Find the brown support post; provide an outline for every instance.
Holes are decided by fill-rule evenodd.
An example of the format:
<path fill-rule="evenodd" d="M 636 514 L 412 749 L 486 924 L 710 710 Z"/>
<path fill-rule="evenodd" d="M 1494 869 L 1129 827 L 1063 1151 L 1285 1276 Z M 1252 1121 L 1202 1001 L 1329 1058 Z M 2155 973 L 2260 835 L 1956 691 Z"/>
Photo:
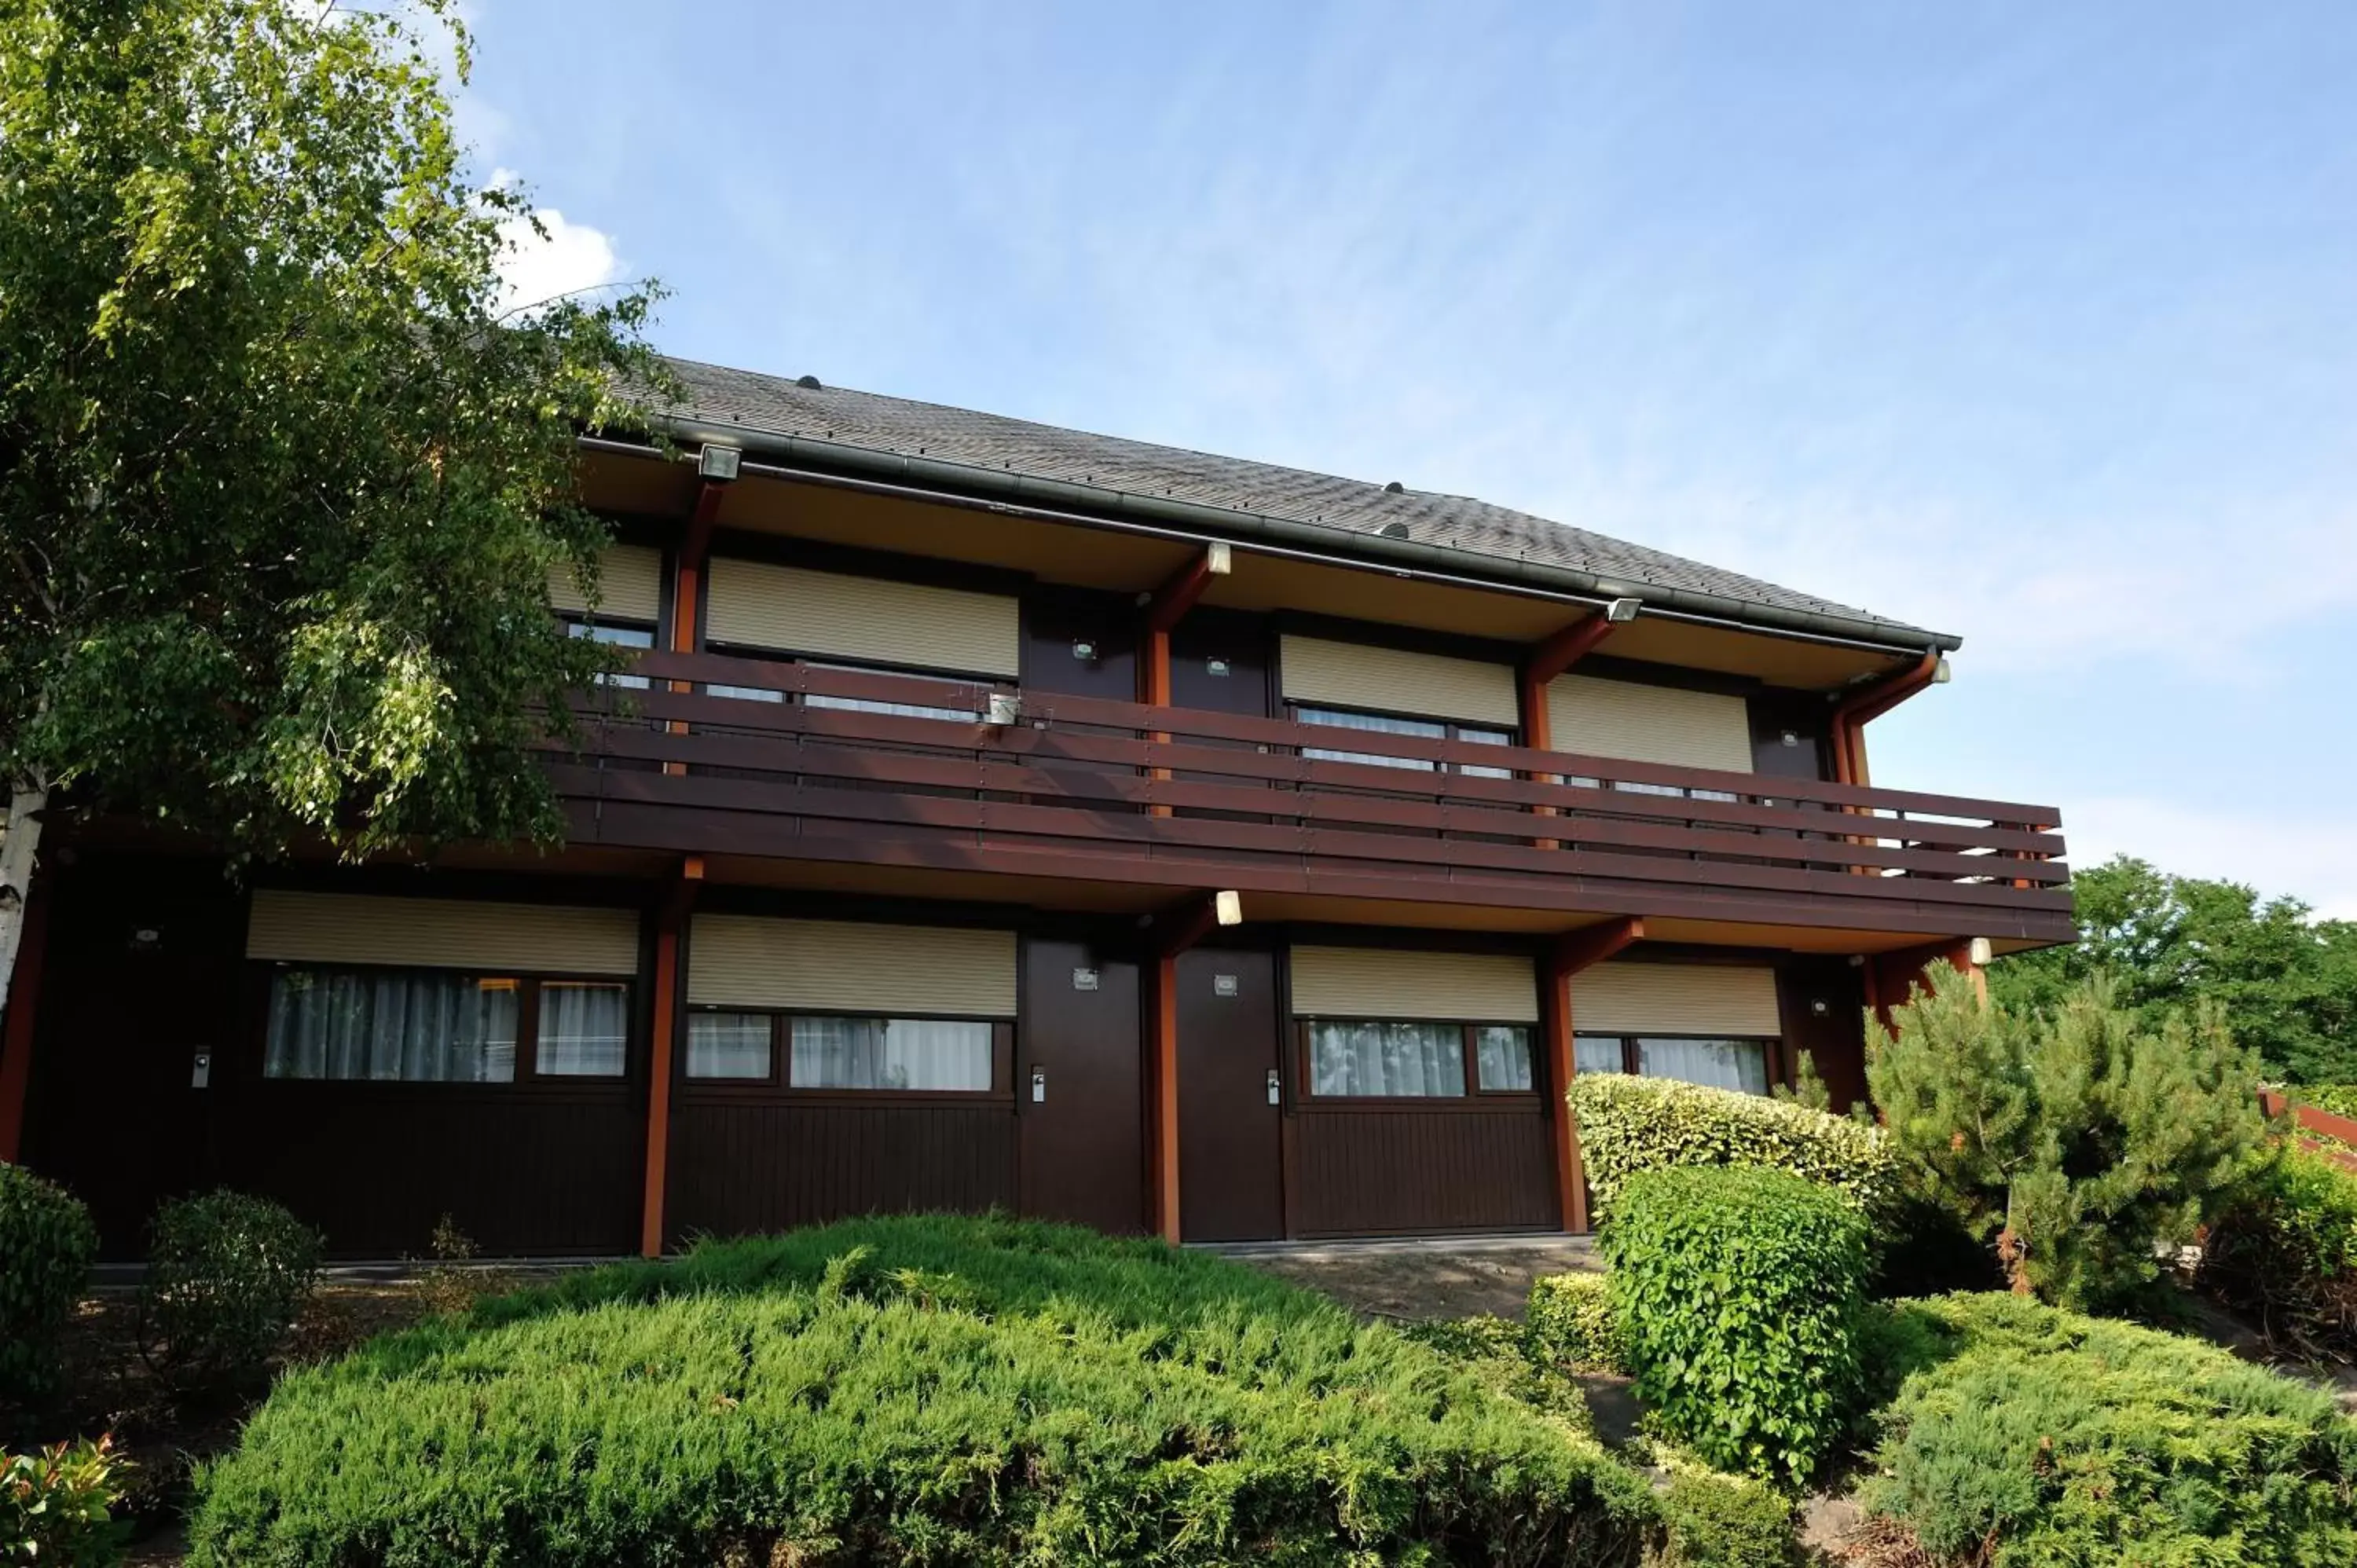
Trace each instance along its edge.
<path fill-rule="evenodd" d="M 1830 726 L 1836 782 L 1861 785 L 1869 783 L 1862 726 L 1936 680 L 1942 658 L 1936 650 L 1927 650 L 1916 664 L 1859 689 L 1842 700 L 1834 710 Z"/>
<path fill-rule="evenodd" d="M 1927 972 L 1934 963 L 1944 962 L 1969 978 L 1984 1005 L 1987 998 L 1986 973 L 1979 955 L 1983 940 L 1958 938 L 1873 956 L 1867 960 L 1867 973 L 1868 1002 L 1885 1030 L 1892 1028 L 1891 1010 L 1910 1001 L 1917 986 L 1927 983 Z"/>
<path fill-rule="evenodd" d="M 1619 624 L 1601 612 L 1568 624 L 1534 647 L 1519 671 L 1517 686 L 1523 746 L 1537 750 L 1552 750 L 1551 717 L 1546 693 L 1548 684 L 1603 641 Z M 1545 851 L 1560 847 L 1559 840 L 1534 840 L 1534 846 Z M 1534 774 L 1534 782 L 1560 782 L 1559 775 Z M 1534 814 L 1550 816 L 1557 814 L 1553 806 L 1534 806 Z"/>
<path fill-rule="evenodd" d="M 1178 1036 L 1175 966 L 1177 957 L 1221 926 L 1239 923 L 1242 905 L 1234 893 L 1211 893 L 1154 918 L 1148 929 L 1149 955 L 1146 1036 L 1153 1122 L 1151 1185 L 1156 1232 L 1173 1246 L 1180 1242 Z"/>
<path fill-rule="evenodd" d="M 727 487 L 725 481 L 707 479 L 702 483 L 679 548 L 676 565 L 669 650 L 680 653 L 695 652 L 697 611 L 700 601 L 700 588 L 714 526 Z M 684 763 L 664 763 L 664 773 L 678 776 L 687 772 Z M 670 734 L 687 734 L 687 725 L 673 720 L 665 726 Z M 683 693 L 691 689 L 692 682 L 675 681 L 669 682 L 671 691 Z"/>
<path fill-rule="evenodd" d="M 705 871 L 701 856 L 685 857 L 675 878 L 668 886 L 658 917 L 653 982 L 652 1023 L 640 1241 L 641 1255 L 651 1258 L 661 1256 L 663 1239 L 670 1109 L 680 996 L 679 943 Z"/>
<path fill-rule="evenodd" d="M 5 1022 L 5 1036 L 0 1036 L 0 1162 L 12 1163 L 18 1161 L 29 1085 L 32 1047 L 43 977 L 49 903 L 46 877 L 35 881 L 28 894 Z"/>
<path fill-rule="evenodd" d="M 1569 933 L 1557 940 L 1543 962 L 1542 1025 L 1547 1058 L 1547 1077 L 1552 1098 L 1555 1160 L 1558 1182 L 1559 1209 L 1566 1231 L 1582 1232 L 1589 1230 L 1585 1184 L 1576 1129 L 1566 1097 L 1575 1070 L 1574 1042 L 1575 1022 L 1568 982 L 1575 973 L 1609 957 L 1643 937 L 1645 925 L 1641 918 L 1627 917 Z"/>
<path fill-rule="evenodd" d="M 1213 543 L 1159 588 L 1139 596 L 1144 614 L 1137 664 L 1137 702 L 1146 706 L 1170 705 L 1170 633 L 1216 577 L 1229 574 L 1232 555 L 1226 543 Z M 1168 805 L 1150 802 L 1146 811 L 1150 816 L 1167 817 L 1172 814 Z M 1150 744 L 1168 744 L 1168 733 L 1153 732 L 1146 736 Z M 1149 768 L 1147 776 L 1157 780 L 1169 778 L 1168 769 Z"/>

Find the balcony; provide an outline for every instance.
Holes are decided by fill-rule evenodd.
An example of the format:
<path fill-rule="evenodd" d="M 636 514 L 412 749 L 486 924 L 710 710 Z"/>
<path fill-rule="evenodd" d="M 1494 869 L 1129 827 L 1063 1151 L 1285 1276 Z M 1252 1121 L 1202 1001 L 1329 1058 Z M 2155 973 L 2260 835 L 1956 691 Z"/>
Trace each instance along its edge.
<path fill-rule="evenodd" d="M 1429 739 L 1092 698 L 711 655 L 657 653 L 639 661 L 649 689 L 603 688 L 591 700 L 583 750 L 549 758 L 576 844 L 776 862 L 930 870 L 950 892 L 959 873 L 1098 886 L 1092 907 L 1119 908 L 1109 889 L 1128 888 L 1145 908 L 1185 889 L 1238 888 L 1287 917 L 1383 921 L 1561 929 L 1587 916 L 1641 915 L 1697 936 L 1763 926 L 1993 940 L 2002 948 L 2072 939 L 2059 814 L 2049 808 Z"/>

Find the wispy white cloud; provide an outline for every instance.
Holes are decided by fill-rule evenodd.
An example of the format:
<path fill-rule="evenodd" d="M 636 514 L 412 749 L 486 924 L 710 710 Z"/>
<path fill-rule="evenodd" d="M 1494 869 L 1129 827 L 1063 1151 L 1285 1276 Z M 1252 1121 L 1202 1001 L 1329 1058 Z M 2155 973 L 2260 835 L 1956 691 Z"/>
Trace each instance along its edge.
<path fill-rule="evenodd" d="M 619 281 L 624 271 L 611 237 L 595 227 L 567 220 L 562 211 L 550 207 L 537 211 L 537 229 L 531 219 L 519 216 L 501 222 L 503 249 L 499 268 L 503 287 L 500 309 L 530 308 L 566 295 Z"/>
<path fill-rule="evenodd" d="M 2211 811 L 2142 797 L 2124 796 L 2081 800 L 2072 807 L 2070 832 L 2072 863 L 2090 866 L 2122 853 L 2136 855 L 2175 874 L 2245 883 L 2269 896 L 2290 893 L 2313 905 L 2321 917 L 2357 919 L 2357 824 L 2343 816 L 2264 814 Z"/>

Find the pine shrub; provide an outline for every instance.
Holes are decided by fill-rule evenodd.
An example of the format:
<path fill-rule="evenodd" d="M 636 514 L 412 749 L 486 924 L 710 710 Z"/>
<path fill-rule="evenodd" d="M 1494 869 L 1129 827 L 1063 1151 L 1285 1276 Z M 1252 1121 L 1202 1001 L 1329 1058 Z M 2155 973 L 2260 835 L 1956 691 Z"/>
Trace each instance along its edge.
<path fill-rule="evenodd" d="M 1716 1466 L 1797 1484 L 1813 1475 L 1845 1434 L 1858 1390 L 1857 1335 L 1869 1265 L 1867 1222 L 1857 1205 L 1833 1189 L 1785 1172 L 1742 1166 L 1678 1166 L 1632 1175 L 1600 1234 L 1615 1308 L 1638 1392 L 1674 1435 Z"/>
<path fill-rule="evenodd" d="M 152 1221 L 149 1260 L 139 1297 L 141 1332 L 149 1359 L 167 1384 L 183 1392 L 233 1391 L 257 1383 L 317 1284 L 322 1240 L 282 1206 L 264 1198 L 224 1190 L 166 1203 Z"/>
<path fill-rule="evenodd" d="M 0 1412 L 11 1404 L 38 1402 L 54 1387 L 55 1338 L 81 1298 L 98 1245 L 98 1235 L 84 1205 L 62 1189 L 15 1164 L 0 1163 Z"/>
<path fill-rule="evenodd" d="M 2075 1568 L 2110 1563 L 2212 1568 L 2318 1568 L 2357 1562 L 2357 1425 L 2338 1414 L 2331 1397 L 2190 1338 L 2056 1309 L 2012 1294 L 1984 1294 L 1897 1304 L 1915 1367 L 1882 1416 L 1884 1433 L 1863 1498 L 1871 1512 L 1903 1522 L 1935 1560 L 2007 1568 Z"/>
<path fill-rule="evenodd" d="M 1682 1165 L 1751 1165 L 1782 1170 L 1836 1187 L 1870 1210 L 1878 1210 L 1892 1192 L 1893 1159 L 1880 1131 L 1873 1125 L 1783 1100 L 1659 1079 L 1598 1073 L 1575 1076 L 1568 1096 L 1577 1124 L 1582 1163 L 1600 1220 L 1608 1216 L 1627 1180 L 1639 1171 Z"/>
<path fill-rule="evenodd" d="M 229 1456 L 199 1471 L 191 1563 L 222 1565 L 846 1562 L 1222 1563 L 1629 1563 L 1659 1531 L 1659 1505 L 1590 1439 L 1503 1396 L 1469 1369 L 1272 1278 L 1213 1257 L 1026 1221 L 930 1217 L 863 1220 L 773 1238 L 699 1247 L 674 1265 L 630 1264 L 572 1277 L 377 1341 L 340 1362 L 285 1376 Z"/>

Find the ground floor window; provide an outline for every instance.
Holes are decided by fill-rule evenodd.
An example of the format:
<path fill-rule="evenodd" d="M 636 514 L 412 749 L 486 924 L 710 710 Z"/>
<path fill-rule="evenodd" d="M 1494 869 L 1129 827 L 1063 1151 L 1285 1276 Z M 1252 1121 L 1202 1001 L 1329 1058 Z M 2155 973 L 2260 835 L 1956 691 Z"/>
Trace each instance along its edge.
<path fill-rule="evenodd" d="M 1325 1098 L 1463 1098 L 1479 1093 L 1529 1092 L 1533 1086 L 1529 1026 L 1518 1024 L 1469 1024 L 1423 1021 L 1312 1019 L 1304 1021 L 1310 1094 Z"/>
<path fill-rule="evenodd" d="M 574 981 L 437 970 L 287 965 L 272 973 L 263 1065 L 266 1079 L 507 1084 L 521 1078 L 620 1078 L 627 1070 L 631 986 L 624 981 Z M 536 1018 L 529 1060 L 520 1060 L 519 1039 L 528 1015 Z"/>
<path fill-rule="evenodd" d="M 1656 1036 L 1631 1036 L 1580 1035 L 1575 1040 L 1575 1065 L 1577 1072 L 1626 1072 L 1765 1095 L 1769 1090 L 1769 1041 L 1763 1039 Z"/>
<path fill-rule="evenodd" d="M 772 1083 L 782 1061 L 787 1089 L 986 1093 L 997 1088 L 996 1056 L 1002 1026 L 980 1019 L 901 1018 L 710 1010 L 690 1014 L 686 1075 L 697 1080 Z"/>

